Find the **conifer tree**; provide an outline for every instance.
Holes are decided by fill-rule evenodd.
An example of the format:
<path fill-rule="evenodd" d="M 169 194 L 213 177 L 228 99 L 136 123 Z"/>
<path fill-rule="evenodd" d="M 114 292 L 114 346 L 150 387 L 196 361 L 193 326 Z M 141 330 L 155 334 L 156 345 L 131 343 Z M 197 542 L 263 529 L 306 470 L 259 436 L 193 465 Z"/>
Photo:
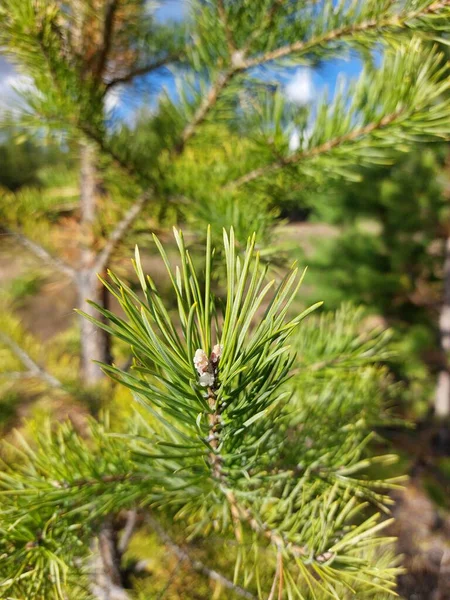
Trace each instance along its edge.
<path fill-rule="evenodd" d="M 168 269 L 178 304 L 180 324 L 175 326 L 152 282 L 145 279 L 137 260 L 136 266 L 147 304 L 116 277 L 107 290 L 118 297 L 130 322 L 115 317 L 105 305 L 95 274 L 103 273 L 139 216 L 172 204 L 213 225 L 216 240 L 224 207 L 231 207 L 228 218 L 236 223 L 241 243 L 254 229 L 255 206 L 269 232 L 271 200 L 303 179 L 314 181 L 326 176 L 352 177 L 354 165 L 369 165 L 418 140 L 448 137 L 450 128 L 447 68 L 439 51 L 423 42 L 448 29 L 450 6 L 447 0 L 370 1 L 347 3 L 264 0 L 256 2 L 194 1 L 189 19 L 181 25 L 159 24 L 141 0 L 5 0 L 0 8 L 0 42 L 19 69 L 32 78 L 35 87 L 26 93 L 27 107 L 20 120 L 21 127 L 53 130 L 80 147 L 80 190 L 79 265 L 54 256 L 33 233 L 13 197 L 1 207 L 8 230 L 30 250 L 75 282 L 86 318 L 81 321 L 83 380 L 88 385 L 100 378 L 99 360 L 105 371 L 140 398 L 149 411 L 121 437 L 112 436 L 96 423 L 87 442 L 66 425 L 53 434 L 42 434 L 35 450 L 25 444 L 21 470 L 3 475 L 6 502 L 1 521 L 3 587 L 11 597 L 81 597 L 73 586 L 83 583 L 87 546 L 96 533 L 110 592 L 93 589 L 100 598 L 125 586 L 112 520 L 121 509 L 145 505 L 183 519 L 192 536 L 208 536 L 211 528 L 237 538 L 235 580 L 259 597 L 358 596 L 391 589 L 394 573 L 384 552 L 373 550 L 376 516 L 358 518 L 362 497 L 382 506 L 381 493 L 353 475 L 368 464 L 362 455 L 368 424 L 339 428 L 331 448 L 331 433 L 336 422 L 327 407 L 322 410 L 331 419 L 317 450 L 295 442 L 306 416 L 304 405 L 287 402 L 292 393 L 283 387 L 293 359 L 284 344 L 301 320 L 286 315 L 296 274 L 290 272 L 261 320 L 258 316 L 259 293 L 269 292 L 254 263 L 254 241 L 236 255 L 232 233 L 217 250 L 225 262 L 227 274 L 226 306 L 222 314 L 211 295 L 211 239 L 208 235 L 203 290 L 179 233 L 180 271 Z M 326 95 L 317 100 L 314 116 L 289 105 L 278 86 L 270 84 L 262 71 L 324 60 L 348 51 L 360 51 L 368 60 L 358 80 L 329 99 Z M 108 93 L 168 64 L 179 64 L 178 97 L 164 96 L 148 115 L 143 143 L 135 143 L 133 127 L 109 127 Z M 134 347 L 136 376 L 108 365 L 107 339 L 112 335 Z M 54 387 L 63 386 L 5 333 L 1 339 L 35 375 Z M 99 191 L 104 190 L 116 224 L 103 235 Z M 291 129 L 301 131 L 298 149 L 288 149 Z M 374 48 L 382 48 L 381 65 L 369 59 Z"/>

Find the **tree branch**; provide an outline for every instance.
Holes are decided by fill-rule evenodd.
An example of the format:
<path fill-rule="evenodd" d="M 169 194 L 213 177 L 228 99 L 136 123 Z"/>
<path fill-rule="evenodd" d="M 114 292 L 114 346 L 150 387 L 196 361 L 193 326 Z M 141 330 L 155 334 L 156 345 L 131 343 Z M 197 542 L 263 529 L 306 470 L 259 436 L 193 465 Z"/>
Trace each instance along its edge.
<path fill-rule="evenodd" d="M 180 561 L 186 562 L 190 565 L 192 569 L 208 577 L 212 580 L 217 582 L 227 589 L 231 590 L 236 594 L 244 598 L 251 600 L 256 600 L 256 597 L 249 591 L 235 584 L 230 580 L 218 572 L 209 568 L 201 562 L 192 558 L 185 550 L 176 544 L 162 527 L 152 516 L 148 515 L 147 519 L 152 528 L 157 534 L 165 545 L 169 549 L 178 557 Z"/>
<path fill-rule="evenodd" d="M 196 132 L 197 127 L 204 122 L 209 112 L 216 103 L 222 91 L 230 82 L 237 71 L 237 68 L 233 68 L 219 74 L 216 81 L 210 88 L 208 93 L 200 104 L 191 122 L 187 124 L 181 135 L 181 139 L 180 142 L 176 148 L 176 153 L 180 154 L 188 141 Z"/>
<path fill-rule="evenodd" d="M 105 93 L 117 85 L 129 83 L 137 77 L 145 75 L 176 61 L 182 57 L 182 52 L 170 54 L 163 58 L 150 62 L 149 64 L 138 67 L 121 76 L 115 77 L 105 84 Z"/>
<path fill-rule="evenodd" d="M 107 4 L 104 24 L 103 45 L 97 57 L 97 62 L 94 69 L 95 78 L 99 79 L 102 75 L 104 71 L 112 45 L 113 36 L 116 13 L 119 5 L 119 0 L 110 0 Z"/>
<path fill-rule="evenodd" d="M 176 149 L 177 154 L 181 153 L 189 139 L 195 135 L 198 126 L 204 122 L 209 112 L 216 103 L 221 93 L 231 81 L 235 75 L 262 64 L 286 57 L 295 53 L 306 52 L 321 44 L 332 42 L 358 33 L 392 27 L 400 28 L 406 26 L 409 21 L 419 18 L 428 14 L 437 14 L 444 8 L 450 6 L 450 0 L 438 0 L 426 8 L 418 11 L 400 16 L 396 15 L 380 19 L 371 19 L 355 25 L 344 26 L 315 37 L 307 41 L 298 41 L 268 52 L 256 57 L 246 59 L 246 48 L 239 51 L 234 51 L 231 55 L 231 67 L 220 74 L 199 106 L 191 122 L 187 125 L 182 133 L 180 142 Z M 223 20 L 220 7 L 222 3 L 218 0 L 219 17 Z"/>
<path fill-rule="evenodd" d="M 54 388 L 63 389 L 63 384 L 56 378 L 45 370 L 34 361 L 25 350 L 24 350 L 11 338 L 6 334 L 0 331 L 0 343 L 1 343 L 10 348 L 10 349 L 28 369 L 28 374 L 38 377 Z"/>
<path fill-rule="evenodd" d="M 44 262 L 56 269 L 65 274 L 73 280 L 77 277 L 77 270 L 60 259 L 51 255 L 47 250 L 35 242 L 31 240 L 22 234 L 8 229 L 9 228 L 2 228 L 3 232 L 13 237 L 23 246 Z"/>
<path fill-rule="evenodd" d="M 149 197 L 149 194 L 142 194 L 129 209 L 122 218 L 111 233 L 103 249 L 98 254 L 93 266 L 93 270 L 98 273 L 102 271 L 107 264 L 114 250 L 123 238 L 134 221 L 142 210 Z"/>
<path fill-rule="evenodd" d="M 130 510 L 127 514 L 126 524 L 124 528 L 119 542 L 118 543 L 118 550 L 121 555 L 125 553 L 128 547 L 136 526 L 137 520 L 137 510 Z"/>
<path fill-rule="evenodd" d="M 0 372 L 0 377 L 15 380 L 22 380 L 34 378 L 36 377 L 36 373 L 33 373 L 35 372 L 28 370 L 30 371 L 18 371 L 4 372 Z"/>
<path fill-rule="evenodd" d="M 281 534 L 271 529 L 267 528 L 264 524 L 260 524 L 248 508 L 240 506 L 234 493 L 231 489 L 225 491 L 225 496 L 228 501 L 233 519 L 247 523 L 254 532 L 264 536 L 267 539 L 280 550 L 288 546 L 291 552 L 297 557 L 306 555 L 307 553 L 304 547 L 293 544 L 286 540 L 284 538 Z"/>
<path fill-rule="evenodd" d="M 355 25 L 344 26 L 315 37 L 307 41 L 298 41 L 278 48 L 243 62 L 242 69 L 248 69 L 269 62 L 280 59 L 299 52 L 305 53 L 317 46 L 334 41 L 372 30 L 386 29 L 391 27 L 398 28 L 405 27 L 409 21 L 419 18 L 428 14 L 437 14 L 443 9 L 450 6 L 450 0 L 439 0 L 426 8 L 415 12 L 403 15 L 396 15 L 382 19 L 371 19 Z"/>
<path fill-rule="evenodd" d="M 359 138 L 368 135 L 374 131 L 382 129 L 390 125 L 402 114 L 399 111 L 386 116 L 378 122 L 371 123 L 365 126 L 333 139 L 313 148 L 294 154 L 291 156 L 279 159 L 271 163 L 259 167 L 224 185 L 224 189 L 234 189 L 246 184 L 254 180 L 279 170 L 287 166 L 295 164 L 305 159 L 314 158 L 320 155 L 324 154 L 345 143 L 357 140 Z"/>

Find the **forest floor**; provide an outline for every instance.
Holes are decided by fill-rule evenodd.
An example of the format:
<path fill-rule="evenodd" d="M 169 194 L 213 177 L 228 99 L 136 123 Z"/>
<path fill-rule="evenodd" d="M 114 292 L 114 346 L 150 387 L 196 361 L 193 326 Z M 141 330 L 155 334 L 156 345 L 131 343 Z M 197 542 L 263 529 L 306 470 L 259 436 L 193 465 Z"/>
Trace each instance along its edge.
<path fill-rule="evenodd" d="M 430 496 L 429 477 L 434 471 L 433 461 L 423 456 L 423 449 L 429 448 L 430 457 L 434 451 L 429 445 L 430 435 L 425 442 L 419 438 L 422 434 L 418 431 L 410 434 L 408 439 L 394 440 L 394 446 L 397 442 L 403 452 L 411 452 L 412 476 L 404 490 L 396 493 L 393 511 L 396 522 L 390 533 L 398 537 L 398 546 L 406 572 L 399 578 L 399 593 L 407 600 L 450 600 L 450 514 L 442 508 L 442 504 L 448 504 L 450 496 L 450 468 L 448 472 L 448 479 L 440 487 L 440 493 L 448 494 L 443 503 L 435 502 Z M 76 317 L 73 311 L 77 302 L 75 290 L 69 281 L 42 269 L 37 259 L 5 237 L 0 240 L 0 287 L 5 289 L 19 281 L 26 282 L 17 287 L 16 312 L 24 328 L 44 344 L 73 325 Z M 334 236 L 335 229 L 324 225 L 301 223 L 283 228 L 283 235 L 287 235 L 290 243 L 299 243 L 307 256 L 312 238 Z M 143 255 L 144 270 L 151 273 L 156 281 L 163 280 L 164 276 L 160 261 L 155 255 Z M 19 408 L 19 417 L 27 416 L 28 410 Z M 413 455 L 418 447 L 422 448 L 421 457 Z"/>

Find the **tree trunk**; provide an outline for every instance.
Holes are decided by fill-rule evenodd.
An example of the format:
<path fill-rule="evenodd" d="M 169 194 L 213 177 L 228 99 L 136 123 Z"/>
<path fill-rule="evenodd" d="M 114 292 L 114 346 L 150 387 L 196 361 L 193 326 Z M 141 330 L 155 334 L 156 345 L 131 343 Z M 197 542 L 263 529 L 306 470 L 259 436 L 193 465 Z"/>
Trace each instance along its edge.
<path fill-rule="evenodd" d="M 110 516 L 105 518 L 98 536 L 98 549 L 93 556 L 93 564 L 95 572 L 91 589 L 95 597 L 99 600 L 129 600 L 129 596 L 125 590 L 121 567 L 121 562 L 122 554 L 119 549 L 117 530 L 114 523 L 113 518 Z"/>
<path fill-rule="evenodd" d="M 95 239 L 96 195 L 97 195 L 96 184 L 95 156 L 94 151 L 88 144 L 82 143 L 80 154 L 81 165 L 80 188 L 81 238 L 81 266 L 78 279 L 79 309 L 93 317 L 99 318 L 99 313 L 86 300 L 91 300 L 102 306 L 104 298 L 101 285 L 93 268 L 96 256 Z M 82 381 L 88 385 L 96 384 L 104 377 L 99 365 L 92 361 L 108 362 L 109 356 L 109 348 L 108 335 L 84 317 L 81 317 L 80 325 L 81 331 L 81 373 Z"/>
<path fill-rule="evenodd" d="M 450 351 L 450 237 L 447 237 L 445 244 L 445 259 L 443 273 L 443 282 L 444 288 L 443 301 L 439 321 L 439 325 L 440 343 L 444 357 L 444 366 L 438 376 L 435 400 L 435 416 L 442 418 L 450 416 L 450 368 L 448 358 Z"/>
<path fill-rule="evenodd" d="M 107 308 L 109 297 L 104 287 L 98 279 L 94 268 L 97 252 L 97 239 L 100 234 L 96 234 L 96 216 L 97 190 L 94 148 L 83 142 L 80 151 L 80 214 L 81 228 L 80 251 L 80 268 L 78 272 L 77 281 L 80 310 L 93 317 L 102 320 L 101 316 L 95 308 L 89 304 L 88 299 L 103 307 Z M 112 516 L 107 516 L 103 522 L 97 540 L 92 562 L 94 569 L 91 588 L 94 596 L 99 600 L 130 600 L 123 586 L 121 563 L 122 553 L 118 547 L 117 532 Z M 111 362 L 110 349 L 110 336 L 83 316 L 80 320 L 81 352 L 81 381 L 88 386 L 97 384 L 104 376 L 96 361 L 107 363 Z"/>

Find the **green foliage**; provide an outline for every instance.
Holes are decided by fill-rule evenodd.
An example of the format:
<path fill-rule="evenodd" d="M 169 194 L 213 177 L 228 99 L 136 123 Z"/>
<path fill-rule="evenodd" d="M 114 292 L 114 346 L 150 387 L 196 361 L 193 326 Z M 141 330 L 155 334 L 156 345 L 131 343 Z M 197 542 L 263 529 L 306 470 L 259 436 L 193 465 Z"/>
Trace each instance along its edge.
<path fill-rule="evenodd" d="M 436 297 L 439 287 L 442 250 L 436 242 L 442 234 L 448 214 L 443 188 L 443 159 L 430 148 L 417 150 L 412 154 L 399 160 L 393 165 L 372 170 L 364 175 L 362 185 L 350 184 L 331 187 L 321 195 L 315 196 L 310 200 L 314 219 L 337 224 L 341 233 L 332 240 L 327 240 L 316 249 L 311 259 L 320 274 L 318 278 L 324 284 L 323 271 L 333 269 L 334 291 L 329 299 L 330 306 L 335 306 L 344 298 L 357 302 L 364 301 L 389 317 L 396 315 L 407 321 L 417 320 L 417 312 Z M 349 275 L 349 265 L 357 266 L 360 275 L 357 279 Z M 422 288 L 421 297 L 416 299 L 412 296 L 417 288 Z"/>
<path fill-rule="evenodd" d="M 9 291 L 12 301 L 20 305 L 23 301 L 37 293 L 41 287 L 44 281 L 41 274 L 38 272 L 31 272 L 21 277 L 15 278 L 11 283 L 9 287 Z"/>
<path fill-rule="evenodd" d="M 43 167 L 60 162 L 59 153 L 58 149 L 54 147 L 44 147 L 32 139 L 22 139 L 15 133 L 14 129 L 6 129 L 2 128 L 0 135 L 0 163 L 2 167 L 0 175 L 0 187 L 4 187 L 10 190 L 14 191 L 24 186 L 37 185 L 40 183 L 40 172 Z"/>
<path fill-rule="evenodd" d="M 106 364 L 102 367 L 111 378 L 129 389 L 144 410 L 116 434 L 92 421 L 89 439 L 83 439 L 68 425 L 39 432 L 32 447 L 20 439 L 16 465 L 0 474 L 4 503 L 1 515 L 3 586 L 9 595 L 31 598 L 60 598 L 82 580 L 90 536 L 99 529 L 102 516 L 131 506 L 150 507 L 155 515 L 181 524 L 185 535 L 200 542 L 213 536 L 236 541 L 234 580 L 265 599 L 272 585 L 279 587 L 281 597 L 371 597 L 378 590 L 380 599 L 393 588 L 396 568 L 385 548 L 387 540 L 376 534 L 387 525 L 378 512 L 365 512 L 368 503 L 385 512 L 385 490 L 396 481 L 370 481 L 368 467 L 373 464 L 390 464 L 392 457 L 368 458 L 369 429 L 381 404 L 383 372 L 373 365 L 385 356 L 385 337 L 378 332 L 355 334 L 360 319 L 347 309 L 335 317 L 323 317 L 305 327 L 300 323 L 313 308 L 290 318 L 289 311 L 301 281 L 294 266 L 274 289 L 274 281 L 266 284 L 252 236 L 242 257 L 238 254 L 232 231 L 222 237 L 228 276 L 224 303 L 211 288 L 215 251 L 208 231 L 202 287 L 181 233 L 174 231 L 179 253 L 178 266 L 172 267 L 160 242 L 154 238 L 168 273 L 178 305 L 178 321 L 171 319 L 151 277 L 144 275 L 137 251 L 135 265 L 144 296 L 140 297 L 112 273 L 105 284 L 124 310 L 124 319 L 98 306 L 107 323 L 98 320 L 98 325 L 129 345 L 135 358 L 130 372 Z M 298 363 L 293 351 L 299 349 Z"/>
<path fill-rule="evenodd" d="M 409 391 L 405 395 L 406 404 L 413 407 L 413 413 L 420 414 L 426 409 L 433 384 L 431 376 L 436 366 L 432 363 L 438 339 L 435 307 L 440 303 L 442 284 L 441 280 L 444 249 L 442 238 L 445 234 L 449 214 L 445 194 L 445 162 L 446 147 L 435 149 L 424 147 L 407 156 L 399 157 L 393 165 L 372 169 L 363 174 L 361 183 L 349 183 L 332 186 L 309 197 L 310 219 L 332 224 L 336 227 L 335 236 L 313 242 L 307 259 L 312 268 L 311 279 L 315 292 L 326 298 L 328 308 L 337 308 L 343 300 L 364 304 L 395 327 L 395 345 L 398 357 L 391 365 L 398 378 L 408 382 Z"/>
<path fill-rule="evenodd" d="M 231 199 L 253 181 L 251 194 L 261 208 L 272 206 L 275 199 L 291 194 L 293 182 L 324 181 L 324 175 L 355 178 L 354 163 L 367 165 L 380 164 L 394 150 L 409 148 L 413 141 L 449 137 L 448 80 L 444 56 L 424 40 L 448 32 L 448 5 L 427 0 L 392 3 L 372 1 L 333 4 L 323 0 L 318 5 L 300 0 L 286 4 L 273 0 L 253 2 L 193 2 L 191 17 L 184 26 L 157 24 L 138 2 L 129 2 L 115 21 L 115 43 L 105 49 L 110 52 L 100 72 L 94 56 L 102 56 L 109 39 L 106 16 L 87 2 L 78 21 L 76 5 L 68 1 L 63 12 L 56 0 L 49 3 L 8 0 L 1 13 L 5 50 L 35 81 L 36 89 L 28 93 L 29 110 L 23 114 L 23 124 L 56 127 L 70 137 L 85 136 L 96 144 L 105 161 L 127 177 L 122 181 L 122 191 L 132 182 L 153 191 L 154 201 L 163 205 L 188 198 L 191 207 L 206 206 L 207 191 L 221 196 L 226 189 L 229 203 L 239 207 L 251 205 L 248 201 Z M 325 94 L 311 110 L 290 105 L 285 99 L 279 84 L 266 81 L 257 68 L 269 65 L 276 70 L 297 64 L 309 64 L 357 48 L 366 58 L 366 67 L 357 82 L 342 87 L 331 101 Z M 129 83 L 138 74 L 152 73 L 152 65 L 164 64 L 173 56 L 178 68 L 178 94 L 175 100 L 164 95 L 154 110 L 142 111 L 133 127 L 112 128 L 105 97 L 114 83 Z M 207 169 L 225 135 L 241 138 L 238 151 L 222 164 L 220 151 L 213 178 Z M 178 160 L 187 147 L 199 151 L 194 155 L 199 166 L 187 182 L 184 159 Z M 313 123 L 311 134 L 301 136 L 300 149 L 289 152 L 289 135 L 294 126 L 304 132 Z M 242 231 L 245 208 L 231 210 L 227 223 Z M 382 46 L 383 61 L 379 66 L 369 59 L 377 44 Z M 211 210 L 195 212 L 193 216 L 215 223 Z M 254 213 L 247 216 L 245 236 L 249 234 Z M 241 193 L 248 198 L 248 188 Z"/>

